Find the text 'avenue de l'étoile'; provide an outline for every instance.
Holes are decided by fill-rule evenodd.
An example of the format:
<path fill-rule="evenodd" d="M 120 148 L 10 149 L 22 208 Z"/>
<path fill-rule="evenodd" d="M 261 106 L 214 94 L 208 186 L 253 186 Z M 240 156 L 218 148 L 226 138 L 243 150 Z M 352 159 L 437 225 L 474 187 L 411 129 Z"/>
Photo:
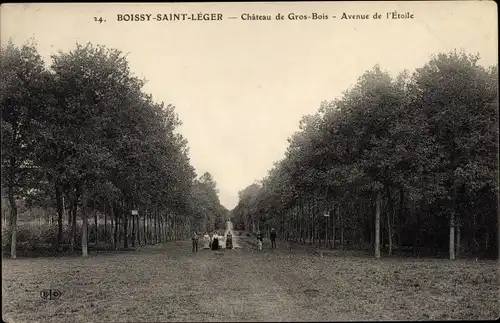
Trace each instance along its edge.
<path fill-rule="evenodd" d="M 331 19 L 350 20 L 391 19 L 414 19 L 414 14 L 407 12 L 402 13 L 394 11 L 392 12 L 364 14 L 355 13 L 357 14 L 343 12 L 341 15 L 331 15 L 324 13 L 306 13 L 302 14 L 294 13 L 289 13 L 285 14 L 279 13 L 275 15 L 250 13 L 244 13 L 238 16 L 228 16 L 227 19 L 239 19 L 246 21 L 273 20 L 326 20 Z M 117 21 L 124 22 L 159 21 L 169 22 L 170 21 L 217 21 L 224 20 L 224 15 L 221 13 L 184 13 L 152 14 L 138 13 L 136 14 L 117 14 Z"/>

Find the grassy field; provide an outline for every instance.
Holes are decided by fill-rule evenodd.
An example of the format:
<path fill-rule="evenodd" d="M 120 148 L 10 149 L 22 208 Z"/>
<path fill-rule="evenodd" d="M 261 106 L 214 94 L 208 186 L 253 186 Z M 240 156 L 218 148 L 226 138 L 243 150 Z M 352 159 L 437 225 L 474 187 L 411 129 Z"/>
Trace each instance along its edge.
<path fill-rule="evenodd" d="M 164 245 L 142 248 L 136 251 L 91 253 L 90 258 L 66 257 L 3 259 L 2 267 L 3 320 L 8 322 L 76 322 L 217 321 L 304 321 L 371 320 L 494 319 L 500 315 L 498 293 L 500 285 L 496 261 L 456 261 L 404 258 L 376 259 L 332 252 L 321 255 L 289 247 L 281 242 L 278 250 L 270 250 L 266 242 L 262 251 L 253 250 L 250 244 L 240 243 L 244 248 L 220 252 L 200 251 L 196 254 L 190 253 L 190 242 L 172 242 Z M 59 289 L 63 294 L 58 300 L 42 300 L 39 294 L 41 289 Z"/>

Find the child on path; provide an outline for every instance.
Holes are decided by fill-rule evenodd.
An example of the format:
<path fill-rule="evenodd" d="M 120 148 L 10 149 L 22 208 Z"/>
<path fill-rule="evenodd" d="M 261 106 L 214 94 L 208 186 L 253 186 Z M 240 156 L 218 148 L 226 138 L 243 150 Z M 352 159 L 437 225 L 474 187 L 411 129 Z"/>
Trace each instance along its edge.
<path fill-rule="evenodd" d="M 263 236 L 261 232 L 259 231 L 257 234 L 257 238 L 258 250 L 262 250 L 263 238 Z"/>

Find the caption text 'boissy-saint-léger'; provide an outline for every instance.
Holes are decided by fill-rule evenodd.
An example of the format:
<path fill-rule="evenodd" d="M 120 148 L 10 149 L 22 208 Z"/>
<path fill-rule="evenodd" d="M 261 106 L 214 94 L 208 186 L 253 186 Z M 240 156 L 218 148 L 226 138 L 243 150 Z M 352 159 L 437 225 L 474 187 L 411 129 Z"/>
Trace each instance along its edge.
<path fill-rule="evenodd" d="M 117 21 L 123 21 L 127 22 L 134 21 L 149 21 L 153 20 L 158 21 L 216 21 L 223 20 L 224 17 L 222 13 L 199 13 L 195 14 L 191 13 L 171 13 L 167 14 L 117 14 Z M 408 12 L 402 13 L 395 11 L 382 14 L 378 13 L 372 14 L 358 14 L 342 13 L 339 18 L 344 19 L 364 20 L 369 19 L 414 19 L 414 14 Z M 278 13 L 274 18 L 277 20 L 326 20 L 332 18 L 336 18 L 336 16 L 329 16 L 328 14 L 324 13 L 299 14 L 293 13 L 284 14 Z M 244 13 L 239 16 L 243 20 L 273 20 L 273 15 L 267 15 Z M 228 18 L 237 18 L 235 15 Z"/>

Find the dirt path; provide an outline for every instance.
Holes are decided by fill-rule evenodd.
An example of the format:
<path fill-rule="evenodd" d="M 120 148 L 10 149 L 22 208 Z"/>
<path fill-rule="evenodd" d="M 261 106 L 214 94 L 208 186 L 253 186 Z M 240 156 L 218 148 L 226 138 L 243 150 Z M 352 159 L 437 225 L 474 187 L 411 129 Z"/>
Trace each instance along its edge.
<path fill-rule="evenodd" d="M 270 249 L 268 241 L 264 241 L 264 251 L 255 250 L 247 241 L 253 240 L 234 232 L 234 242 L 239 248 L 214 252 L 202 249 L 197 253 L 191 253 L 191 241 L 171 242 L 130 252 L 91 253 L 89 258 L 73 257 L 62 257 L 3 259 L 2 274 L 3 317 L 5 322 L 95 322 L 200 321 L 325 321 L 348 320 L 402 320 L 493 319 L 499 315 L 498 290 L 500 286 L 496 262 L 479 262 L 413 259 L 379 259 L 333 255 L 321 257 L 299 250 L 293 251 L 278 242 L 278 249 Z M 45 300 L 40 298 L 41 289 L 59 289 L 63 294 L 58 300 Z M 226 231 L 233 230 L 229 225 Z"/>

